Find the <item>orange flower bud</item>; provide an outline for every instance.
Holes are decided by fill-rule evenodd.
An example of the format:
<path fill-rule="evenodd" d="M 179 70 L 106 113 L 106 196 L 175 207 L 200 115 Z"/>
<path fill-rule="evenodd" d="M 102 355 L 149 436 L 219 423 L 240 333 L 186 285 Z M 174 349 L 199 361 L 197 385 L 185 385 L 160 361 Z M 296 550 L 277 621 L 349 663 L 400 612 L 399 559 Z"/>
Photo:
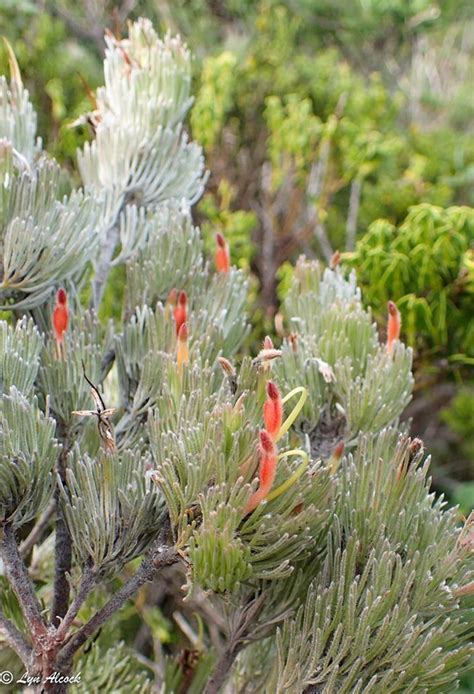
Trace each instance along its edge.
<path fill-rule="evenodd" d="M 58 346 L 63 342 L 64 334 L 68 327 L 69 315 L 67 296 L 66 291 L 62 288 L 57 290 L 56 299 L 56 303 L 53 312 L 53 326 L 56 342 Z"/>
<path fill-rule="evenodd" d="M 388 314 L 389 312 L 388 323 L 386 347 L 388 353 L 391 354 L 393 350 L 393 346 L 395 342 L 399 339 L 401 326 L 401 320 L 400 313 L 398 309 L 393 301 L 388 301 Z"/>
<path fill-rule="evenodd" d="M 278 388 L 272 381 L 268 381 L 267 386 L 267 398 L 263 407 L 264 420 L 266 431 L 274 440 L 280 429 L 282 423 L 283 409 L 281 396 Z"/>
<path fill-rule="evenodd" d="M 229 247 L 227 242 L 222 234 L 218 232 L 215 237 L 217 246 L 215 254 L 215 263 L 217 271 L 227 273 L 230 269 L 230 256 Z"/>
<path fill-rule="evenodd" d="M 176 307 L 174 309 L 174 315 L 176 326 L 176 333 L 178 336 L 181 326 L 187 321 L 187 295 L 185 291 L 180 291 L 178 298 Z"/>
<path fill-rule="evenodd" d="M 275 478 L 277 463 L 277 449 L 271 437 L 267 431 L 261 430 L 259 436 L 260 441 L 259 486 L 257 490 L 252 495 L 249 500 L 245 509 L 245 515 L 253 511 L 268 494 L 273 484 Z"/>
<path fill-rule="evenodd" d="M 183 366 L 189 362 L 188 332 L 186 323 L 182 323 L 179 330 L 178 334 L 177 353 L 177 360 L 178 370 L 181 371 Z"/>

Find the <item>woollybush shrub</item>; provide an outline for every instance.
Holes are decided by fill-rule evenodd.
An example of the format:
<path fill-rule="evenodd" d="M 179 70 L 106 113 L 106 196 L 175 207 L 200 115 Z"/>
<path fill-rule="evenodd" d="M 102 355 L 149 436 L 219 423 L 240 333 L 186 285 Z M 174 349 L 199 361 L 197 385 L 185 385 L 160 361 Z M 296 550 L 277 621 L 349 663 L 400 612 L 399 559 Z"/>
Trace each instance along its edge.
<path fill-rule="evenodd" d="M 123 40 L 107 34 L 103 85 L 94 94 L 94 109 L 84 117 L 94 135 L 77 153 L 77 172 L 83 185 L 64 196 L 61 168 L 37 139 L 36 116 L 14 55 L 7 43 L 11 76 L 0 80 L 0 305 L 5 317 L 0 324 L 0 448 L 1 664 L 9 673 L 27 671 L 35 691 L 174 692 L 265 691 L 311 692 L 448 692 L 470 666 L 474 583 L 473 516 L 464 521 L 430 490 L 428 442 L 409 438 L 399 419 L 413 392 L 412 349 L 400 340 L 399 309 L 390 302 L 387 339 L 381 340 L 370 310 L 364 306 L 355 273 L 300 257 L 283 306 L 283 334 L 247 355 L 242 352 L 249 330 L 247 272 L 232 265 L 228 239 L 219 232 L 209 253 L 191 212 L 207 185 L 202 149 L 185 132 L 184 120 L 192 102 L 190 53 L 179 37 L 159 37 L 148 20 L 138 19 Z M 122 269 L 125 277 L 120 320 L 98 320 L 112 268 Z M 117 640 L 114 629 L 128 637 L 125 644 Z"/>

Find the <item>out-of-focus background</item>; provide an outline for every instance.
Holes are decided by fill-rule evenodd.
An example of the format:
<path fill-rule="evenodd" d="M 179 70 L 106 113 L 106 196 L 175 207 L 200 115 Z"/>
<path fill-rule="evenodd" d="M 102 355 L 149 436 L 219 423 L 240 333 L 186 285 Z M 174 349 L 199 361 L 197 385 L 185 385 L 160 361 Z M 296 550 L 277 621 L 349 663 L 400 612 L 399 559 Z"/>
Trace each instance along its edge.
<path fill-rule="evenodd" d="M 340 250 L 342 266 L 355 269 L 367 301 L 384 336 L 387 299 L 395 300 L 403 315 L 403 337 L 415 350 L 416 391 L 408 412 L 413 433 L 422 437 L 433 456 L 433 485 L 466 513 L 474 506 L 474 221 L 473 217 L 474 179 L 474 12 L 471 0 L 387 0 L 186 0 L 58 1 L 0 0 L 0 31 L 12 44 L 39 117 L 39 132 L 48 150 L 63 163 L 75 183 L 75 149 L 91 136 L 87 125 L 71 128 L 71 123 L 93 107 L 93 90 L 102 83 L 103 29 L 125 35 L 127 19 L 146 15 L 159 29 L 183 35 L 194 54 L 194 105 L 188 124 L 191 135 L 203 145 L 210 174 L 206 193 L 195 209 L 196 221 L 202 225 L 210 253 L 216 230 L 223 231 L 231 245 L 233 262 L 250 271 L 252 282 L 250 314 L 254 325 L 247 348 L 254 351 L 266 332 L 275 335 L 275 313 L 280 334 L 286 329 L 278 323 L 278 305 L 287 288 L 295 259 L 302 253 L 328 263 L 335 250 Z M 105 312 L 120 318 L 121 273 L 116 274 L 108 295 Z M 1 49 L 0 69 L 8 71 L 7 51 Z"/>

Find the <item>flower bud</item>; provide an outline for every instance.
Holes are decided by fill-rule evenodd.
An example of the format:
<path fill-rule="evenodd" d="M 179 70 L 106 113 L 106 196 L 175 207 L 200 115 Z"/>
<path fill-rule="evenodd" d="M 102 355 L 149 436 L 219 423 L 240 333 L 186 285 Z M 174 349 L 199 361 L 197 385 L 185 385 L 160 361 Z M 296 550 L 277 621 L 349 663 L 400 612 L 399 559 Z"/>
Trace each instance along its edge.
<path fill-rule="evenodd" d="M 178 336 L 181 326 L 187 321 L 187 295 L 185 291 L 180 291 L 177 300 L 177 304 L 174 309 L 174 316 L 176 327 L 176 333 Z"/>
<path fill-rule="evenodd" d="M 222 234 L 218 232 L 216 235 L 216 243 L 217 247 L 215 253 L 215 263 L 217 271 L 227 273 L 230 269 L 230 256 L 229 247 L 227 242 Z"/>
<path fill-rule="evenodd" d="M 263 349 L 266 350 L 274 349 L 274 345 L 272 340 L 270 336 L 266 335 L 263 341 Z"/>
<path fill-rule="evenodd" d="M 336 250 L 331 257 L 329 264 L 330 269 L 334 270 L 340 263 L 341 258 L 341 254 L 339 250 Z"/>
<path fill-rule="evenodd" d="M 245 515 L 252 512 L 268 494 L 273 484 L 276 475 L 277 459 L 277 449 L 269 433 L 265 430 L 261 430 L 259 434 L 260 461 L 259 464 L 259 487 L 252 495 L 249 500 L 245 509 Z"/>
<path fill-rule="evenodd" d="M 166 304 L 171 306 L 174 307 L 176 306 L 177 302 L 178 293 L 176 288 L 172 288 L 174 289 L 171 289 L 168 295 L 166 302 Z"/>
<path fill-rule="evenodd" d="M 57 290 L 56 299 L 56 303 L 53 312 L 53 317 L 52 319 L 55 338 L 58 346 L 62 344 L 64 338 L 64 334 L 67 329 L 69 320 L 69 312 L 66 291 L 62 288 Z"/>
<path fill-rule="evenodd" d="M 393 301 L 388 301 L 388 311 L 389 315 L 388 320 L 387 336 L 386 347 L 388 353 L 391 354 L 393 350 L 394 343 L 399 339 L 401 326 L 401 320 L 400 313 L 397 307 Z"/>
<path fill-rule="evenodd" d="M 178 370 L 181 371 L 183 366 L 189 362 L 188 332 L 186 323 L 183 323 L 180 327 L 178 334 L 177 353 L 177 360 Z"/>
<path fill-rule="evenodd" d="M 329 467 L 332 474 L 336 472 L 339 466 L 344 452 L 345 446 L 344 441 L 340 441 L 335 447 L 333 451 L 329 460 Z"/>
<path fill-rule="evenodd" d="M 231 377 L 235 376 L 236 372 L 234 367 L 230 361 L 224 357 L 218 357 L 218 362 L 222 369 L 226 375 Z"/>
<path fill-rule="evenodd" d="M 280 429 L 282 423 L 283 409 L 281 396 L 278 388 L 272 381 L 268 381 L 267 386 L 267 398 L 263 407 L 264 421 L 266 430 L 271 437 L 275 439 Z"/>

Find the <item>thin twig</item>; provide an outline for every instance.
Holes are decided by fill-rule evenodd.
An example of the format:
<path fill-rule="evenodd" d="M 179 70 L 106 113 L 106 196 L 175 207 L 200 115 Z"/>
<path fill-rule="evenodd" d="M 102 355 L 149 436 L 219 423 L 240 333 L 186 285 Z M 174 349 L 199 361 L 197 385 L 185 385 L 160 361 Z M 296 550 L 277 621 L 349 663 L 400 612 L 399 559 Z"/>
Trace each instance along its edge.
<path fill-rule="evenodd" d="M 248 636 L 258 625 L 258 616 L 264 604 L 264 594 L 254 598 L 244 607 L 238 610 L 228 639 L 226 647 L 220 655 L 214 668 L 213 672 L 206 685 L 204 694 L 218 694 L 224 685 L 228 677 L 234 662 L 237 656 L 244 647 L 253 640 Z"/>
<path fill-rule="evenodd" d="M 353 251 L 355 247 L 358 214 L 359 210 L 362 186 L 362 181 L 358 176 L 351 182 L 349 206 L 346 228 L 346 251 Z"/>
<path fill-rule="evenodd" d="M 74 14 L 57 2 L 48 2 L 48 8 L 54 16 L 59 17 L 66 25 L 71 33 L 78 39 L 93 42 L 99 54 L 102 55 L 105 45 L 102 31 L 100 28 L 100 23 L 90 23 L 86 25 Z"/>
<path fill-rule="evenodd" d="M 84 602 L 96 584 L 96 575 L 90 567 L 87 567 L 83 575 L 82 580 L 77 593 L 57 630 L 56 637 L 58 642 L 63 640 Z"/>
<path fill-rule="evenodd" d="M 75 633 L 71 637 L 60 651 L 57 662 L 59 669 L 68 668 L 73 657 L 76 652 L 114 613 L 120 609 L 127 599 L 133 596 L 142 585 L 151 579 L 160 568 L 170 565 L 178 561 L 179 555 L 175 549 L 167 545 L 161 545 L 155 550 L 146 556 L 136 574 L 129 579 L 115 595 L 82 627 Z"/>
<path fill-rule="evenodd" d="M 0 609 L 0 633 L 12 650 L 14 650 L 21 659 L 25 666 L 28 667 L 30 663 L 33 650 L 20 632 L 11 621 L 6 618 Z"/>
<path fill-rule="evenodd" d="M 208 681 L 204 690 L 204 694 L 218 694 L 224 685 L 237 655 L 242 646 L 238 647 L 235 643 L 234 647 L 225 649 L 218 660 L 211 676 Z"/>
<path fill-rule="evenodd" d="M 319 204 L 325 179 L 329 159 L 330 147 L 330 141 L 327 140 L 322 143 L 320 156 L 317 163 L 316 162 L 311 166 L 306 193 L 307 200 L 305 209 L 307 222 L 313 229 L 325 259 L 328 263 L 333 254 L 333 249 L 328 237 L 324 223 L 321 220 L 319 210 Z"/>
<path fill-rule="evenodd" d="M 53 602 L 51 612 L 51 623 L 58 627 L 68 608 L 70 592 L 70 586 L 68 576 L 71 570 L 72 560 L 72 544 L 71 539 L 60 503 L 60 490 L 58 484 L 55 491 L 56 517 L 55 546 L 55 571 L 53 593 Z M 66 463 L 68 446 L 65 437 L 63 437 L 65 441 L 64 446 L 58 461 L 58 474 L 63 484 L 66 485 Z"/>
<path fill-rule="evenodd" d="M 334 251 L 327 234 L 325 225 L 318 219 L 317 219 L 314 226 L 315 230 L 315 235 L 318 241 L 323 255 L 328 264 L 333 255 Z"/>
<path fill-rule="evenodd" d="M 48 635 L 46 625 L 41 614 L 41 608 L 25 565 L 19 553 L 18 547 L 15 538 L 13 528 L 9 525 L 4 525 L 3 539 L 0 545 L 2 558 L 5 566 L 7 576 L 17 597 L 24 616 L 28 624 L 33 641 L 36 646 L 43 644 Z"/>
<path fill-rule="evenodd" d="M 20 554 L 23 558 L 27 556 L 35 544 L 39 542 L 48 526 L 51 519 L 54 513 L 56 505 L 53 498 L 49 504 L 40 516 L 37 522 L 28 535 L 20 544 L 19 549 Z"/>
<path fill-rule="evenodd" d="M 106 233 L 105 241 L 100 252 L 100 257 L 95 269 L 95 276 L 92 282 L 92 290 L 91 307 L 98 311 L 110 270 L 112 260 L 119 238 L 119 230 L 118 219 L 120 215 L 120 211 L 118 212 L 116 220 L 109 228 Z"/>

